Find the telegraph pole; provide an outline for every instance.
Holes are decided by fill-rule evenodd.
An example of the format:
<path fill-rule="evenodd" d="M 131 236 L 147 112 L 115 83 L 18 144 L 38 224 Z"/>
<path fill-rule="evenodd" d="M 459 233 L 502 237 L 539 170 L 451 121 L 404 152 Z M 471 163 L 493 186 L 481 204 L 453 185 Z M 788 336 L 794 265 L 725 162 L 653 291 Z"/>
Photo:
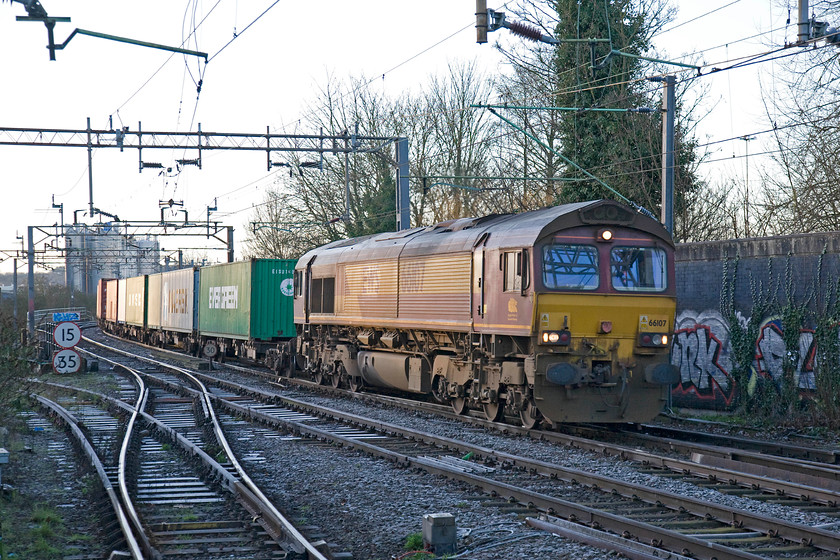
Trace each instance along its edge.
<path fill-rule="evenodd" d="M 410 219 L 409 178 L 408 138 L 402 137 L 396 139 L 397 165 L 397 230 L 403 230 L 411 228 Z"/>
<path fill-rule="evenodd" d="M 670 234 L 673 234 L 674 216 L 674 179 L 675 157 L 675 77 L 671 76 L 647 78 L 650 81 L 663 83 L 662 112 L 662 169 L 661 216 L 660 220 Z"/>
<path fill-rule="evenodd" d="M 88 163 L 89 189 L 89 214 L 92 220 L 94 214 L 93 191 L 92 166 L 92 145 L 91 132 L 90 117 L 87 117 L 87 141 Z"/>
<path fill-rule="evenodd" d="M 811 32 L 810 20 L 808 16 L 809 6 L 809 0 L 798 0 L 798 36 L 797 34 L 798 44 L 803 45 L 807 43 L 810 38 Z"/>
<path fill-rule="evenodd" d="M 35 318 L 34 314 L 35 308 L 34 262 L 34 230 L 33 226 L 28 226 L 28 231 L 27 235 L 28 247 L 27 257 L 28 265 L 28 328 L 30 340 L 34 340 L 35 334 Z"/>

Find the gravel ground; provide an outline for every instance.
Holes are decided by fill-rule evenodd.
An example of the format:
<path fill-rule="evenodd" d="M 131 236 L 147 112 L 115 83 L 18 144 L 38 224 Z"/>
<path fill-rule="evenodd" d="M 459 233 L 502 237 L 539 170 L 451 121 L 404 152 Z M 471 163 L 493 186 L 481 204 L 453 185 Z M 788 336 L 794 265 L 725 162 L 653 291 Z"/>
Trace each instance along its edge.
<path fill-rule="evenodd" d="M 49 559 L 82 556 L 86 558 L 106 558 L 110 552 L 105 546 L 105 536 L 101 534 L 102 526 L 98 513 L 104 503 L 97 489 L 97 480 L 82 467 L 68 437 L 61 430 L 54 427 L 45 416 L 38 412 L 25 412 L 18 415 L 0 437 L 0 446 L 10 451 L 10 462 L 2 467 L 2 481 L 5 488 L 0 497 L 0 547 L 9 558 L 34 559 Z"/>
<path fill-rule="evenodd" d="M 239 452 L 247 452 L 246 468 L 290 518 L 304 525 L 318 527 L 328 541 L 337 544 L 337 550 L 351 552 L 356 559 L 380 559 L 397 558 L 404 554 L 403 546 L 408 535 L 421 532 L 423 514 L 449 513 L 455 516 L 459 533 L 459 558 L 486 559 L 564 558 L 585 560 L 605 557 L 606 553 L 526 527 L 523 514 L 493 505 L 470 488 L 423 472 L 396 469 L 389 463 L 353 451 L 329 447 L 324 444 L 280 437 L 276 432 L 257 426 L 238 434 L 232 443 Z M 519 454 L 719 503 L 756 512 L 769 513 L 781 519 L 813 525 L 836 521 L 820 515 L 733 496 L 729 496 L 685 482 L 637 472 L 630 463 L 548 443 L 494 434 L 447 419 L 364 404 L 352 400 L 323 397 L 304 390 L 290 389 L 284 395 L 367 416 L 389 423 L 397 424 L 515 454 Z M 540 491 L 565 496 L 563 483 L 534 479 L 534 488 Z M 98 379 L 109 393 L 116 387 L 105 366 Z M 220 377 L 241 378 L 241 374 L 219 371 Z M 250 380 L 252 386 L 278 388 L 257 380 Z"/>

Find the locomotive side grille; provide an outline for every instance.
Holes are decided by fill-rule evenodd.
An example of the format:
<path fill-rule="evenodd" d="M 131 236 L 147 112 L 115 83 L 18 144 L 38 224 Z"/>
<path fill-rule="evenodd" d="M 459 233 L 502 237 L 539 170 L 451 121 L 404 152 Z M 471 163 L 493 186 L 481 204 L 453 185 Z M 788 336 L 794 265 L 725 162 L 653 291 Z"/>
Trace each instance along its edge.
<path fill-rule="evenodd" d="M 341 312 L 345 315 L 392 318 L 397 317 L 397 261 L 383 262 L 378 262 L 352 263 L 348 264 L 344 267 L 342 296 L 341 301 Z"/>
<path fill-rule="evenodd" d="M 470 315 L 471 254 L 459 254 L 400 259 L 400 280 L 399 317 L 404 318 L 451 320 L 468 320 Z"/>

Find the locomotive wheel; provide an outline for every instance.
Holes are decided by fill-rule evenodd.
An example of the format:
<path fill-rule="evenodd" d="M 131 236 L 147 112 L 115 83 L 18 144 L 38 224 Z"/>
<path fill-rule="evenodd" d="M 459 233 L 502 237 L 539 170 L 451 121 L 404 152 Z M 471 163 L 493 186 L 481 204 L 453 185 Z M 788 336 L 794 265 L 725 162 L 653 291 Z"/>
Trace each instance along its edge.
<path fill-rule="evenodd" d="M 340 385 L 341 381 L 341 377 L 339 373 L 338 372 L 334 372 L 330 377 L 330 382 L 332 387 L 337 389 Z"/>
<path fill-rule="evenodd" d="M 349 386 L 351 391 L 356 392 L 360 392 L 364 386 L 364 380 L 360 377 L 349 377 Z"/>
<path fill-rule="evenodd" d="M 326 376 L 323 370 L 319 367 L 314 373 L 313 378 L 314 382 L 318 385 L 324 385 L 326 378 Z"/>
<path fill-rule="evenodd" d="M 520 412 L 520 420 L 523 427 L 527 429 L 532 429 L 539 423 L 542 418 L 542 415 L 537 408 L 535 403 L 529 398 L 525 403 L 523 408 Z"/>
<path fill-rule="evenodd" d="M 468 409 L 467 402 L 466 398 L 460 397 L 461 398 L 456 397 L 451 400 L 451 404 L 453 409 L 456 414 L 460 415 L 464 415 L 468 413 Z"/>
<path fill-rule="evenodd" d="M 482 409 L 486 419 L 492 422 L 500 421 L 503 415 L 504 405 L 504 401 L 500 400 L 494 403 L 482 403 Z"/>

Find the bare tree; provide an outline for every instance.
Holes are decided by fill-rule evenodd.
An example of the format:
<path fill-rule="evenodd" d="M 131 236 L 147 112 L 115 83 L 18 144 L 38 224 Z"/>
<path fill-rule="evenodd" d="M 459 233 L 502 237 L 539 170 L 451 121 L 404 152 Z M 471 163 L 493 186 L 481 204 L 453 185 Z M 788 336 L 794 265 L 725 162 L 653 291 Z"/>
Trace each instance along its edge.
<path fill-rule="evenodd" d="M 840 58 L 840 49 L 817 40 L 811 47 L 783 60 L 783 72 L 776 77 L 784 86 L 780 88 L 766 88 L 765 110 L 773 129 L 773 164 L 762 170 L 762 199 L 764 212 L 761 216 L 761 221 L 770 224 L 771 233 L 781 234 L 803 232 L 840 230 L 840 170 L 840 70 L 837 63 Z M 817 19 L 827 20 L 835 27 L 840 26 L 840 1 L 824 0 L 812 4 Z"/>

